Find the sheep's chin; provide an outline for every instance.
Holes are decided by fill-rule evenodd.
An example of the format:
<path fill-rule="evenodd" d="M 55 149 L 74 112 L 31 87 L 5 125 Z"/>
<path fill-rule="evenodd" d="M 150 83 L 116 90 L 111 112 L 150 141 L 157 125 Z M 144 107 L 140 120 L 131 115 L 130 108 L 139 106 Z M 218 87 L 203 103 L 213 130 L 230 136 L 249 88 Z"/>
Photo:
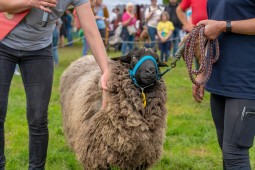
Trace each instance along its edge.
<path fill-rule="evenodd" d="M 141 78 L 138 80 L 138 84 L 143 87 L 151 85 L 155 83 L 156 79 L 148 78 Z"/>

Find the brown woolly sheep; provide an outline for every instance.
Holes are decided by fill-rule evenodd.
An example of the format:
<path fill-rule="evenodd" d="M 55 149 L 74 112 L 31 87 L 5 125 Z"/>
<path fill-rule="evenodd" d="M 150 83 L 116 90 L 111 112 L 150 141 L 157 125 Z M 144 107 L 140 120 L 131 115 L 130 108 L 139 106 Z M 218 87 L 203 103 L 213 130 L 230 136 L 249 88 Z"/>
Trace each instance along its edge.
<path fill-rule="evenodd" d="M 111 167 L 117 167 L 124 170 L 146 169 L 154 164 L 160 158 L 162 150 L 165 133 L 167 111 L 165 106 L 166 102 L 166 88 L 163 80 L 157 80 L 154 85 L 145 90 L 147 104 L 144 108 L 141 94 L 141 90 L 135 86 L 130 78 L 128 68 L 132 68 L 131 64 L 109 60 L 110 72 L 109 80 L 107 85 L 108 87 L 105 98 L 107 105 L 105 109 L 101 109 L 101 105 L 102 91 L 100 87 L 100 80 L 101 72 L 93 57 L 86 56 L 72 63 L 62 75 L 60 85 L 64 132 L 70 146 L 75 153 L 78 159 L 86 170 L 101 169 L 108 169 Z M 143 49 L 118 59 L 131 63 L 134 53 L 141 58 L 141 55 L 151 55 L 156 59 L 160 66 L 163 66 L 159 62 L 157 54 L 150 49 Z"/>

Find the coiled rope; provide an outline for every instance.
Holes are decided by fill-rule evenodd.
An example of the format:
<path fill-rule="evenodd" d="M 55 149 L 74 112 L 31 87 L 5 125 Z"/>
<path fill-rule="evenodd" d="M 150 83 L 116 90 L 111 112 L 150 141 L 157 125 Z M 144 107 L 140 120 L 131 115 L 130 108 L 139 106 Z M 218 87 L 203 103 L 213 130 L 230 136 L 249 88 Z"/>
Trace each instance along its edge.
<path fill-rule="evenodd" d="M 199 25 L 201 26 L 197 26 L 189 33 L 188 37 L 184 43 L 184 48 L 182 52 L 180 53 L 183 53 L 184 60 L 186 64 L 188 71 L 189 76 L 191 80 L 194 84 L 198 86 L 202 86 L 207 83 L 211 75 L 212 71 L 212 67 L 214 63 L 218 61 L 220 52 L 219 51 L 219 44 L 218 39 L 213 40 L 209 40 L 204 37 L 204 33 L 205 27 L 204 25 Z M 196 58 L 195 52 L 196 44 L 197 38 L 199 42 L 200 58 L 200 66 L 198 70 L 194 69 L 193 68 L 193 63 Z M 205 79 L 200 82 L 196 81 L 196 76 L 201 75 L 199 74 L 203 74 L 205 75 Z"/>

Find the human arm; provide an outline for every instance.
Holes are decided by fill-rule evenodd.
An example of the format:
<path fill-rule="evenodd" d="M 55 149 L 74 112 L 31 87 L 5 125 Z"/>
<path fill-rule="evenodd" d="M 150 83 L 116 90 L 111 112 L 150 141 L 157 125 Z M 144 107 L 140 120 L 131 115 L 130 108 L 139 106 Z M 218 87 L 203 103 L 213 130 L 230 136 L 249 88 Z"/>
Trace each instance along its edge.
<path fill-rule="evenodd" d="M 192 86 L 192 92 L 193 98 L 194 98 L 196 102 L 201 103 L 204 97 L 204 93 L 205 89 L 204 86 L 198 86 L 194 84 Z M 205 80 L 206 78 L 204 73 L 202 73 L 196 77 L 196 81 L 199 82 L 201 82 Z"/>
<path fill-rule="evenodd" d="M 203 20 L 198 23 L 198 25 L 202 25 L 201 24 L 205 25 L 205 29 L 204 34 L 208 39 L 216 39 L 222 32 L 226 32 L 226 21 L 207 20 Z M 231 21 L 232 30 L 230 31 L 233 33 L 248 35 L 255 35 L 255 18 L 251 19 L 235 21 Z"/>
<path fill-rule="evenodd" d="M 161 43 L 163 39 L 161 26 L 161 22 L 159 22 L 157 26 L 157 34 L 160 41 Z"/>
<path fill-rule="evenodd" d="M 38 8 L 44 11 L 51 12 L 51 10 L 46 7 L 55 7 L 57 3 L 57 0 L 0 0 L 0 12 L 18 13 L 22 12 L 31 8 Z"/>
<path fill-rule="evenodd" d="M 73 14 L 74 18 L 76 27 L 78 30 L 81 28 L 79 20 L 77 15 L 77 11 L 75 10 L 74 9 Z"/>
<path fill-rule="evenodd" d="M 173 32 L 173 30 L 172 30 L 170 31 L 169 31 L 167 35 L 165 35 L 167 36 L 163 38 L 164 43 L 165 42 L 168 41 L 168 40 L 171 36 Z"/>
<path fill-rule="evenodd" d="M 59 30 L 60 30 L 63 23 L 60 17 L 56 22 L 56 26 L 58 29 Z"/>
<path fill-rule="evenodd" d="M 107 20 L 109 17 L 109 15 L 107 7 L 104 5 L 102 5 L 103 9 L 103 16 L 101 16 L 95 15 L 95 19 L 98 20 Z"/>
<path fill-rule="evenodd" d="M 157 34 L 159 38 L 159 39 L 162 43 L 163 37 L 161 34 L 162 32 L 161 33 L 158 29 L 157 32 Z"/>
<path fill-rule="evenodd" d="M 105 18 L 106 17 L 97 16 L 96 14 L 95 19 L 98 20 L 104 20 Z"/>
<path fill-rule="evenodd" d="M 145 11 L 145 20 L 148 21 L 154 14 L 156 10 L 153 10 L 149 11 L 149 8 L 151 7 L 147 7 Z"/>
<path fill-rule="evenodd" d="M 78 19 L 79 19 L 81 26 L 81 27 L 84 31 L 85 36 L 91 48 L 93 54 L 101 70 L 102 74 L 101 81 L 103 90 L 107 89 L 107 83 L 109 72 L 108 63 L 108 59 L 103 42 L 99 33 L 94 17 L 94 15 L 91 9 L 90 4 L 89 2 L 84 4 L 77 7 L 76 7 Z"/>
<path fill-rule="evenodd" d="M 160 24 L 158 24 L 157 29 L 157 34 L 159 38 L 160 42 L 164 43 L 162 42 L 164 42 L 164 37 L 162 35 L 162 30 Z"/>
<path fill-rule="evenodd" d="M 169 21 L 168 22 L 168 26 L 167 24 L 169 31 L 165 37 L 164 38 L 164 42 L 168 41 L 168 40 L 171 36 L 175 28 L 174 27 L 173 23 Z"/>
<path fill-rule="evenodd" d="M 185 10 L 182 9 L 181 5 L 178 5 L 177 9 L 176 7 L 176 13 L 179 19 L 183 25 L 183 29 L 186 31 L 190 32 L 192 30 L 193 26 L 192 24 L 188 22 L 186 15 Z"/>

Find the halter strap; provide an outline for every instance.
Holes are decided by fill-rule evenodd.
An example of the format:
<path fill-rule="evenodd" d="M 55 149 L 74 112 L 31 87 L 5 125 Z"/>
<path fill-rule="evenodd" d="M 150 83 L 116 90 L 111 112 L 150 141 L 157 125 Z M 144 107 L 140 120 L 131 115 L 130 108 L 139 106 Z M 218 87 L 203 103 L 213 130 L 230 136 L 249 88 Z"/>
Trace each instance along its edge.
<path fill-rule="evenodd" d="M 130 69 L 129 72 L 130 76 L 132 80 L 135 84 L 138 84 L 136 79 L 135 76 L 137 71 L 143 62 L 147 60 L 152 60 L 156 68 L 156 72 L 157 80 L 161 79 L 160 78 L 160 77 L 158 73 L 158 66 L 156 61 L 154 57 L 150 56 L 144 56 L 143 58 L 138 61 L 133 70 Z"/>

